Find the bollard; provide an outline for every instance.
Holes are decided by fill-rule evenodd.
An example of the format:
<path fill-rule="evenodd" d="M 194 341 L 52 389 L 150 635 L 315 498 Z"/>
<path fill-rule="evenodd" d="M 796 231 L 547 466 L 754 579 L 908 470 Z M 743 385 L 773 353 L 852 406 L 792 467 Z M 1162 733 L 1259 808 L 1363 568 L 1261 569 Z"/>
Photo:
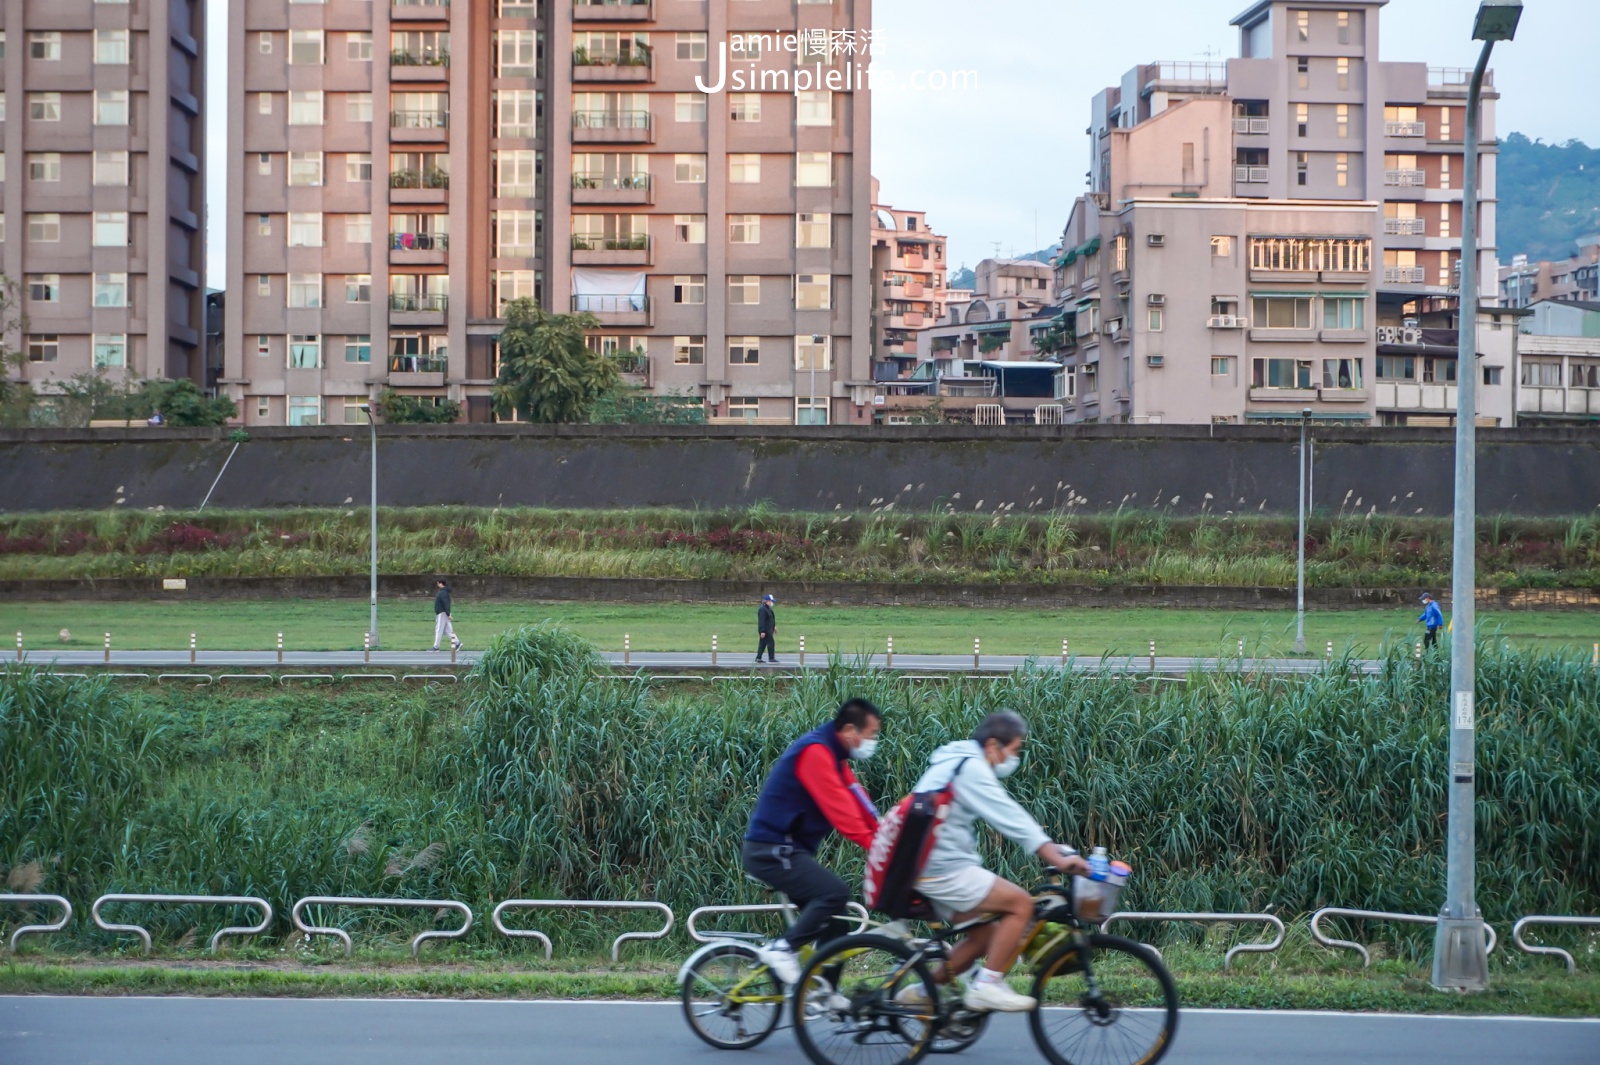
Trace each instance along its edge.
<path fill-rule="evenodd" d="M 1067 666 L 1069 658 L 1069 649 L 1068 640 L 1064 638 L 1062 641 L 1061 660 L 1062 666 Z"/>
<path fill-rule="evenodd" d="M 976 670 L 980 668 L 980 639 L 975 636 L 974 641 L 973 669 Z"/>
<path fill-rule="evenodd" d="M 283 662 L 283 635 L 280 631 L 277 635 L 277 662 L 282 665 Z"/>
<path fill-rule="evenodd" d="M 1594 643 L 1592 663 L 1595 668 L 1600 669 L 1600 643 Z M 19 660 L 21 653 L 21 633 L 18 634 L 19 656 Z"/>
<path fill-rule="evenodd" d="M 1237 642 L 1238 656 L 1242 659 L 1245 653 L 1244 642 L 1242 636 Z"/>
<path fill-rule="evenodd" d="M 195 664 L 197 660 L 197 638 L 195 633 L 191 633 L 190 644 L 190 663 Z"/>
<path fill-rule="evenodd" d="M 451 641 L 450 656 L 450 661 L 452 665 L 456 664 L 460 641 L 457 639 Z"/>
<path fill-rule="evenodd" d="M 717 635 L 713 634 L 711 640 L 711 666 L 716 668 L 718 657 L 718 640 Z"/>
<path fill-rule="evenodd" d="M 798 645 L 799 659 L 799 665 L 804 668 L 805 662 L 805 638 L 803 635 L 799 637 Z"/>
<path fill-rule="evenodd" d="M 1155 640 L 1149 641 L 1149 656 L 1150 670 L 1153 674 L 1156 669 L 1156 649 Z"/>
<path fill-rule="evenodd" d="M 371 660 L 371 632 L 365 632 L 363 638 L 363 657 L 364 663 L 370 664 Z"/>
<path fill-rule="evenodd" d="M 20 662 L 23 660 L 23 633 L 19 631 L 16 638 L 17 648 L 17 661 Z"/>
<path fill-rule="evenodd" d="M 1420 663 L 1422 656 L 1422 652 L 1423 646 L 1422 641 L 1416 641 L 1415 652 L 1415 659 Z"/>
<path fill-rule="evenodd" d="M 107 665 L 111 660 L 111 635 L 108 631 L 104 637 L 104 660 Z"/>
<path fill-rule="evenodd" d="M 887 645 L 886 668 L 893 669 L 893 639 L 890 635 L 887 639 Z"/>
<path fill-rule="evenodd" d="M 629 665 L 631 662 L 631 656 L 630 635 L 625 633 L 624 638 L 624 665 Z"/>
<path fill-rule="evenodd" d="M 1333 642 L 1329 639 L 1326 646 L 1326 657 L 1330 662 L 1333 657 Z"/>

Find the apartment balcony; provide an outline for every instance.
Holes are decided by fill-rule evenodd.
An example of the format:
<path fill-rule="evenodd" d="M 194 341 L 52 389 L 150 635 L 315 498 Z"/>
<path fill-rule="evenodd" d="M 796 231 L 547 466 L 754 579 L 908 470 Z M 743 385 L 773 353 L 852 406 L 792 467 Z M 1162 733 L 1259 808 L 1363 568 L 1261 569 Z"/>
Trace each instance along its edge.
<path fill-rule="evenodd" d="M 392 355 L 389 359 L 387 382 L 391 387 L 443 387 L 448 366 L 447 357 L 436 355 Z"/>
<path fill-rule="evenodd" d="M 601 236 L 573 235 L 571 243 L 571 260 L 574 265 L 651 265 L 651 238 L 643 234 Z"/>
<path fill-rule="evenodd" d="M 924 328 L 928 323 L 927 316 L 921 312 L 909 312 L 899 315 L 889 315 L 884 320 L 885 328 L 901 330 L 914 330 Z"/>
<path fill-rule="evenodd" d="M 1207 320 L 1207 327 L 1211 329 L 1220 329 L 1233 330 L 1249 328 L 1249 319 L 1240 315 L 1210 315 Z"/>
<path fill-rule="evenodd" d="M 578 205 L 653 205 L 653 191 L 649 174 L 617 175 L 589 174 L 574 174 L 572 178 L 572 203 Z"/>
<path fill-rule="evenodd" d="M 1412 188 L 1424 188 L 1426 184 L 1426 173 L 1420 169 L 1403 168 L 1401 169 L 1386 169 L 1384 173 L 1384 186 L 1389 187 Z"/>
<path fill-rule="evenodd" d="M 1270 178 L 1270 168 L 1266 166 L 1235 166 L 1236 175 L 1235 179 L 1237 184 L 1266 184 Z"/>
<path fill-rule="evenodd" d="M 1534 414 L 1579 417 L 1600 417 L 1600 389 L 1531 386 L 1523 385 L 1518 392 L 1517 407 L 1519 414 Z"/>
<path fill-rule="evenodd" d="M 959 377 L 947 376 L 939 380 L 938 396 L 952 398 L 990 398 L 997 394 L 998 380 L 992 377 Z"/>
<path fill-rule="evenodd" d="M 1453 68 L 1431 67 L 1428 70 L 1428 92 L 1430 96 L 1458 96 L 1464 99 L 1468 94 L 1473 71 L 1469 68 Z M 1486 92 L 1493 89 L 1493 70 L 1485 71 L 1484 84 Z"/>
<path fill-rule="evenodd" d="M 609 360 L 617 370 L 624 383 L 637 387 L 649 387 L 651 382 L 651 365 L 648 355 L 638 352 L 627 352 L 607 356 Z"/>
<path fill-rule="evenodd" d="M 577 111 L 572 114 L 572 139 L 574 144 L 621 144 L 625 143 L 648 144 L 654 142 L 651 114 L 647 111 Z"/>
<path fill-rule="evenodd" d="M 445 142 L 448 138 L 449 112 L 444 110 L 403 110 L 390 112 L 390 143 Z"/>
<path fill-rule="evenodd" d="M 1385 122 L 1384 131 L 1386 136 L 1400 138 L 1424 138 L 1427 134 L 1426 122 L 1413 121 L 1411 122 Z"/>
<path fill-rule="evenodd" d="M 1223 61 L 1164 61 L 1151 65 L 1150 78 L 1144 87 L 1146 93 L 1155 90 L 1212 93 L 1224 93 L 1227 87 L 1227 63 Z"/>
<path fill-rule="evenodd" d="M 653 325 L 653 315 L 648 297 L 644 295 L 617 294 L 613 295 L 574 295 L 571 299 L 571 311 L 595 314 L 602 326 L 631 327 L 648 327 Z"/>
<path fill-rule="evenodd" d="M 1377 409 L 1383 410 L 1454 413 L 1457 406 L 1457 390 L 1454 384 L 1415 383 L 1384 381 L 1378 381 L 1374 389 Z"/>
<path fill-rule="evenodd" d="M 1233 129 L 1236 134 L 1247 135 L 1263 135 L 1270 134 L 1270 118 L 1263 116 L 1235 116 L 1233 120 Z"/>
<path fill-rule="evenodd" d="M 391 66 L 390 77 L 391 82 L 447 82 L 449 77 L 450 53 L 446 51 L 419 53 L 403 51 L 392 51 L 390 57 Z"/>
<path fill-rule="evenodd" d="M 927 286 L 922 283 L 909 283 L 907 284 L 892 284 L 887 287 L 887 298 L 894 299 L 926 299 Z"/>
<path fill-rule="evenodd" d="M 1305 404 L 1316 401 L 1319 397 L 1317 388 L 1289 388 L 1258 386 L 1252 386 L 1248 392 L 1248 399 L 1253 402 Z"/>
<path fill-rule="evenodd" d="M 926 269 L 926 258 L 924 254 L 916 253 L 909 253 L 901 257 L 901 262 L 906 270 L 919 270 Z"/>
<path fill-rule="evenodd" d="M 1383 234 L 1394 236 L 1422 236 L 1426 234 L 1426 220 L 1421 218 L 1384 218 Z"/>
<path fill-rule="evenodd" d="M 1424 284 L 1426 276 L 1426 269 L 1422 267 L 1400 267 L 1384 266 L 1382 278 L 1384 284 Z"/>
<path fill-rule="evenodd" d="M 391 0 L 390 21 L 424 21 L 447 22 L 450 17 L 450 0 Z"/>
<path fill-rule="evenodd" d="M 405 170 L 391 172 L 389 202 L 393 204 L 442 204 L 446 202 L 449 185 L 449 175 L 441 169 L 433 168 L 425 171 Z"/>
<path fill-rule="evenodd" d="M 395 326 L 416 325 L 444 325 L 448 306 L 448 296 L 443 294 L 404 293 L 390 295 L 390 324 Z"/>
<path fill-rule="evenodd" d="M 573 51 L 572 78 L 574 82 L 593 83 L 649 82 L 654 80 L 653 56 L 649 49 L 624 53 L 608 53 L 590 52 L 580 47 Z"/>
<path fill-rule="evenodd" d="M 646 22 L 655 21 L 654 0 L 573 0 L 573 22 Z"/>
<path fill-rule="evenodd" d="M 447 260 L 449 237 L 444 233 L 396 231 L 390 234 L 390 263 L 398 265 L 443 265 Z"/>

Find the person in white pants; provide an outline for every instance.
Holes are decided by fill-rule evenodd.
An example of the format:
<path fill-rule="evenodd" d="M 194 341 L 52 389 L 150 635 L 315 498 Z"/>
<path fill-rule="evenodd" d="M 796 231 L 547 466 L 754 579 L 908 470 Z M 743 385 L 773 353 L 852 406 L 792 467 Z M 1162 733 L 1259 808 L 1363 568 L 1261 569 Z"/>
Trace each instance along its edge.
<path fill-rule="evenodd" d="M 437 590 L 435 602 L 436 626 L 432 651 L 439 651 L 441 642 L 447 636 L 454 650 L 460 651 L 462 644 L 454 632 L 451 615 L 452 603 L 450 586 L 446 580 L 440 578 L 435 581 Z"/>

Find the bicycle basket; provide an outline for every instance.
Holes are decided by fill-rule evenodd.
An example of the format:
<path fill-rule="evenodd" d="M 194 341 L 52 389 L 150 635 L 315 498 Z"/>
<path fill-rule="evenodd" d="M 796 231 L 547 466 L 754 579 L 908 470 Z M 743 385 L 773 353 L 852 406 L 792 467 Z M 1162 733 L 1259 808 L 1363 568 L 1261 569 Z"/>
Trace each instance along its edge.
<path fill-rule="evenodd" d="M 1073 911 L 1079 920 L 1089 923 L 1101 923 L 1115 912 L 1123 887 L 1105 881 L 1096 881 L 1075 875 L 1072 879 L 1072 895 Z"/>

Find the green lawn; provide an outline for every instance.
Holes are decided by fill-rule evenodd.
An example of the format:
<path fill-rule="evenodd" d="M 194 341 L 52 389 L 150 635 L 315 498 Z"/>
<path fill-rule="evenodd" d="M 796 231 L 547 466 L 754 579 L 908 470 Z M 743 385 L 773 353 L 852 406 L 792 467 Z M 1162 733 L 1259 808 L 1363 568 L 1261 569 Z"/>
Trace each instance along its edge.
<path fill-rule="evenodd" d="M 838 608 L 778 606 L 779 652 L 792 653 L 803 634 L 809 652 L 883 650 L 890 635 L 898 653 L 970 653 L 976 636 L 985 653 L 1058 656 L 1064 638 L 1075 655 L 1144 654 L 1155 639 L 1158 655 L 1233 654 L 1241 637 L 1249 654 L 1283 654 L 1293 649 L 1293 611 L 1241 612 L 1144 608 L 1051 611 L 930 607 Z M 0 602 L 0 629 L 9 643 L 20 629 L 29 648 L 100 648 L 107 631 L 118 649 L 185 649 L 193 631 L 202 649 L 272 649 L 280 631 L 289 650 L 360 650 L 368 619 L 367 602 L 345 600 L 260 600 L 232 602 Z M 754 606 L 506 602 L 457 600 L 456 627 L 468 648 L 481 648 L 496 631 L 553 618 L 607 650 L 621 650 L 625 633 L 636 651 L 708 651 L 715 633 L 721 650 L 734 654 L 754 652 Z M 1338 652 L 1347 645 L 1373 652 L 1387 639 L 1417 640 L 1421 635 L 1410 611 L 1378 609 L 1308 613 L 1306 631 L 1309 650 L 1320 656 L 1330 639 Z M 1525 645 L 1589 647 L 1600 638 L 1600 614 L 1589 612 L 1510 612 L 1479 616 L 1480 629 Z M 416 598 L 380 602 L 380 631 L 385 649 L 421 649 L 432 645 L 432 601 Z"/>

